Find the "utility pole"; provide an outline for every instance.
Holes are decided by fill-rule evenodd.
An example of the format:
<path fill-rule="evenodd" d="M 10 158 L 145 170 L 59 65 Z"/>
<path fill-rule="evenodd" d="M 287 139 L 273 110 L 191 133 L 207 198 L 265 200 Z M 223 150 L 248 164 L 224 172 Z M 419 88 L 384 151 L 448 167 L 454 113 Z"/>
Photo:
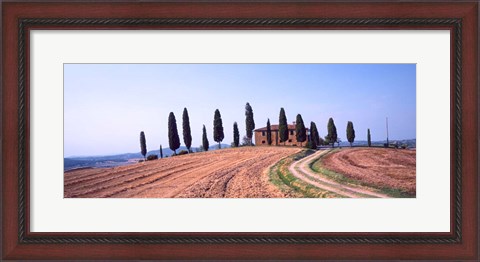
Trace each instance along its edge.
<path fill-rule="evenodd" d="M 387 146 L 389 146 L 388 130 L 388 117 L 386 117 L 386 124 L 387 138 Z"/>

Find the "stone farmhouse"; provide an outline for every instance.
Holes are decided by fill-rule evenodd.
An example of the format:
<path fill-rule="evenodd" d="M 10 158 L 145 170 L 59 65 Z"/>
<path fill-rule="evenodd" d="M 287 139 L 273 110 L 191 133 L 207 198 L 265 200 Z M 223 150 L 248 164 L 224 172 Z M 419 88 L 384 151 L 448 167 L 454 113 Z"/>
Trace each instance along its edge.
<path fill-rule="evenodd" d="M 297 142 L 296 135 L 296 126 L 294 121 L 293 124 L 288 124 L 288 138 L 286 142 L 285 140 L 285 145 L 290 146 L 301 146 L 301 142 Z M 259 146 L 264 145 L 268 145 L 267 140 L 267 127 L 263 127 L 254 130 L 255 134 L 255 145 Z M 278 125 L 271 125 L 272 146 L 280 145 L 284 145 L 284 143 L 280 142 Z M 307 137 L 306 141 L 302 142 L 302 145 L 305 146 L 308 140 L 309 136 L 309 130 L 310 129 L 306 128 Z"/>

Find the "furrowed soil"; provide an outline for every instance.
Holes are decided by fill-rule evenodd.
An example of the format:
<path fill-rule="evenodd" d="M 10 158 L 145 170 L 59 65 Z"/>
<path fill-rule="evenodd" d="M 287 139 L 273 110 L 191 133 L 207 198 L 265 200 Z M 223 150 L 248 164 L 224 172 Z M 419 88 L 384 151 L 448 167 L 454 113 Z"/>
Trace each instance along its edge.
<path fill-rule="evenodd" d="M 268 172 L 270 167 L 280 160 L 301 150 L 293 147 L 243 147 L 239 148 L 231 148 L 207 152 L 195 153 L 111 168 L 94 168 L 69 171 L 64 173 L 64 198 L 70 198 L 204 198 L 281 198 L 286 197 L 280 190 L 268 181 Z"/>
<path fill-rule="evenodd" d="M 321 159 L 322 166 L 327 169 L 344 175 L 349 178 L 353 179 L 366 184 L 372 185 L 378 188 L 395 188 L 407 193 L 409 195 L 414 196 L 416 192 L 416 150 L 376 148 L 345 148 L 338 151 L 332 152 Z"/>

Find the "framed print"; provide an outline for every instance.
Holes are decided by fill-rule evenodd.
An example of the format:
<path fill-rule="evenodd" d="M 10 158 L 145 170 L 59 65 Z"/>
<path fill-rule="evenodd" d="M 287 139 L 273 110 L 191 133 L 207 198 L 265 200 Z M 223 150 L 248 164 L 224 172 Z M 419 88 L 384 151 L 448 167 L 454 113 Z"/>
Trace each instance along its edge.
<path fill-rule="evenodd" d="M 291 3 L 285 2 L 118 2 L 6 2 L 2 3 L 2 157 L 2 260 L 49 259 L 287 259 L 478 260 L 478 2 L 326 2 Z"/>

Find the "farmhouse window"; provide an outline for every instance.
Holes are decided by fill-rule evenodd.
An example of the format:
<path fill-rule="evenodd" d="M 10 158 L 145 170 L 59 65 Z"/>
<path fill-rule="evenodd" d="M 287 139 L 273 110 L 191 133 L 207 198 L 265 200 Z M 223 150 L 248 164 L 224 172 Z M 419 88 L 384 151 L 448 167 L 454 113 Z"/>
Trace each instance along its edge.
<path fill-rule="evenodd" d="M 265 136 L 265 131 L 262 131 L 262 136 Z"/>
<path fill-rule="evenodd" d="M 290 135 L 294 135 L 294 131 L 292 129 L 290 132 Z"/>
<path fill-rule="evenodd" d="M 291 138 L 289 141 L 288 139 L 288 142 L 292 142 Z"/>
<path fill-rule="evenodd" d="M 265 144 L 265 142 L 266 141 L 262 140 L 262 144 Z"/>

